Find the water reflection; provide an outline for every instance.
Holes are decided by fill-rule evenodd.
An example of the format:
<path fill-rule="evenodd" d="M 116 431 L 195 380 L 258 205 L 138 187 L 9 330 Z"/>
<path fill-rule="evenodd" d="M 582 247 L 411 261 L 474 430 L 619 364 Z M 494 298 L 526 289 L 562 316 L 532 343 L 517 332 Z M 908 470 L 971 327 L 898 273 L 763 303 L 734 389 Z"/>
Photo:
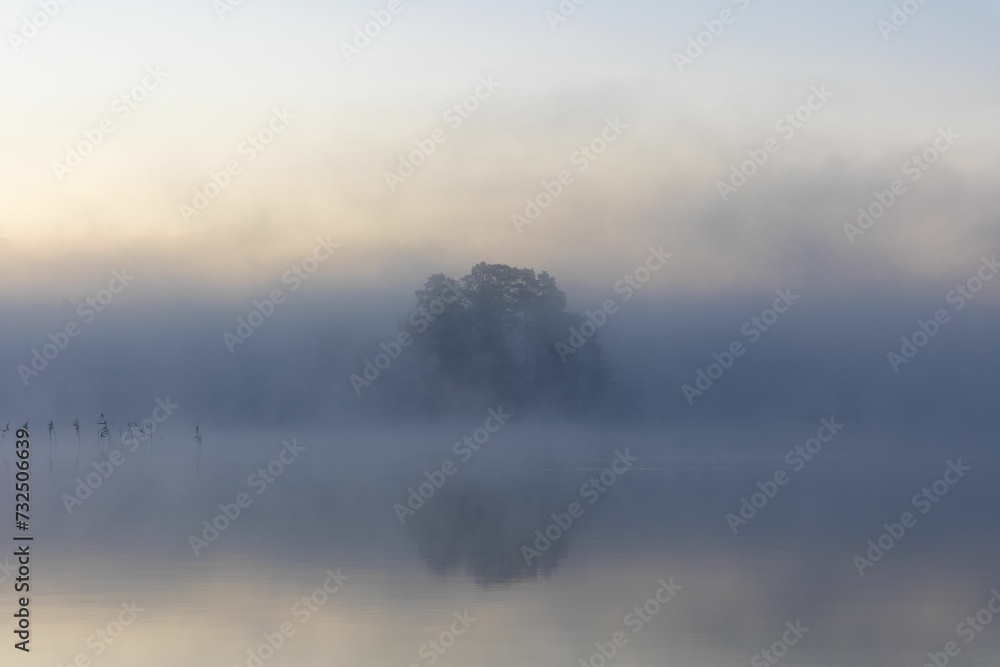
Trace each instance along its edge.
<path fill-rule="evenodd" d="M 518 478 L 496 478 L 471 480 L 451 479 L 406 523 L 421 555 L 433 572 L 445 574 L 459 570 L 468 572 L 477 584 L 484 586 L 504 584 L 551 574 L 569 550 L 570 539 L 565 534 L 537 557 L 525 556 L 521 547 L 534 542 L 536 530 L 542 530 L 552 522 L 551 513 L 563 505 L 566 494 L 564 477 L 550 471 L 527 471 Z"/>
<path fill-rule="evenodd" d="M 401 525 L 393 508 L 428 471 L 440 468 L 447 437 L 434 434 L 331 443 L 320 434 L 294 433 L 308 448 L 199 559 L 188 546 L 187 536 L 247 486 L 247 475 L 275 456 L 286 434 L 207 434 L 200 474 L 193 474 L 198 453 L 189 428 L 149 452 L 131 454 L 83 505 L 68 514 L 60 498 L 101 459 L 93 440 L 84 444 L 79 474 L 72 445 L 55 452 L 55 474 L 39 466 L 37 520 L 40 527 L 38 607 L 56 639 L 39 649 L 49 664 L 67 664 L 116 607 L 134 598 L 149 608 L 148 623 L 139 624 L 102 665 L 236 664 L 324 579 L 326 569 L 340 567 L 353 579 L 269 665 L 336 664 L 411 665 L 421 645 L 447 628 L 453 613 L 469 609 L 480 621 L 447 657 L 448 663 L 498 667 L 511 664 L 577 664 L 622 626 L 627 613 L 655 593 L 659 581 L 672 579 L 685 588 L 615 659 L 615 666 L 744 664 L 779 638 L 786 623 L 799 620 L 811 630 L 781 665 L 844 664 L 919 665 L 954 636 L 957 623 L 983 606 L 996 586 L 1000 497 L 995 459 L 964 445 L 918 452 L 907 439 L 896 452 L 851 434 L 794 477 L 734 536 L 725 517 L 783 465 L 781 453 L 800 436 L 774 435 L 776 455 L 738 452 L 736 447 L 684 452 L 632 438 L 637 464 L 529 565 L 522 550 L 580 495 L 580 487 L 610 464 L 622 439 L 594 437 L 601 447 L 516 431 L 450 478 Z M 912 505 L 912 496 L 941 476 L 949 459 L 959 456 L 973 469 L 872 568 L 860 577 L 851 559 Z M 966 665 L 982 664 L 999 649 L 995 625 L 962 653 Z M 172 646 L 165 631 L 196 640 L 198 652 Z M 48 458 L 46 438 L 37 453 Z"/>

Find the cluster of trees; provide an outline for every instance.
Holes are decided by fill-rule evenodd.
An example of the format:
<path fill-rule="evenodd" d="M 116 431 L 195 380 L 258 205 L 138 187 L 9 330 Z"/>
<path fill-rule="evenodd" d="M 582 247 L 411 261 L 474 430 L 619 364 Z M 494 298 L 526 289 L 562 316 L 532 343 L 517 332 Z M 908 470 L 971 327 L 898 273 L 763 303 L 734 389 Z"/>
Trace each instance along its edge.
<path fill-rule="evenodd" d="M 479 263 L 460 281 L 439 273 L 431 276 L 417 293 L 417 307 L 401 328 L 412 337 L 412 370 L 405 393 L 420 404 L 421 409 L 435 410 L 450 407 L 469 407 L 473 404 L 495 403 L 512 408 L 524 408 L 578 414 L 592 411 L 603 402 L 610 377 L 601 356 L 601 346 L 594 337 L 572 355 L 559 355 L 557 344 L 566 345 L 572 327 L 580 327 L 585 317 L 567 310 L 566 297 L 549 273 L 495 264 Z"/>

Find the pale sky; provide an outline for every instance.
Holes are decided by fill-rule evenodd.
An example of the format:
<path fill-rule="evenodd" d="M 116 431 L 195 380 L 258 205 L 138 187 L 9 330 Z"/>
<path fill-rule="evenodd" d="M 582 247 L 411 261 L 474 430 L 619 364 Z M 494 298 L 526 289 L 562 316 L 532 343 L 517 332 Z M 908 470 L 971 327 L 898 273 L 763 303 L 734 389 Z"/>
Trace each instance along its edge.
<path fill-rule="evenodd" d="M 553 31 L 545 14 L 558 2 L 450 3 L 437 0 L 402 1 L 402 11 L 348 64 L 340 46 L 389 2 L 274 2 L 247 0 L 220 19 L 211 0 L 164 2 L 71 1 L 15 51 L 11 39 L 40 5 L 18 0 L 1 9 L 0 87 L 5 91 L 0 136 L 2 294 L 6 299 L 75 298 L 111 268 L 128 262 L 142 268 L 159 291 L 253 292 L 310 250 L 318 234 L 331 234 L 344 250 L 322 277 L 333 285 L 358 280 L 407 286 L 437 270 L 459 275 L 479 260 L 548 269 L 562 281 L 601 288 L 641 262 L 650 243 L 674 252 L 673 276 L 654 289 L 685 292 L 765 291 L 799 277 L 850 288 L 889 277 L 933 282 L 960 273 L 1000 246 L 997 211 L 1000 8 L 1000 1 L 929 2 L 886 40 L 876 22 L 890 17 L 893 2 L 760 0 L 733 2 L 586 2 Z M 850 245 L 842 228 L 897 178 L 906 181 L 907 193 L 862 237 Z M 771 136 L 781 147 L 727 202 L 718 193 L 718 182 Z M 413 174 L 391 192 L 384 175 L 438 127 L 447 137 Z M 566 168 L 574 181 L 520 234 L 510 219 Z M 916 182 L 903 175 L 903 164 L 949 126 L 960 137 Z M 179 209 L 234 158 L 241 170 L 202 213 L 185 221 Z M 726 9 L 734 21 L 681 73 L 673 56 Z M 61 183 L 52 165 L 105 121 L 115 128 Z M 776 129 L 776 121 L 805 103 L 815 85 L 834 94 L 787 140 Z M 582 172 L 572 158 L 579 147 L 599 137 L 609 118 L 628 127 Z M 500 83 L 459 125 L 447 122 L 447 109 L 476 91 L 482 76 Z M 267 126 L 276 108 L 294 117 L 254 159 L 241 143 Z M 124 118 L 119 98 L 142 82 L 149 67 L 166 74 Z"/>

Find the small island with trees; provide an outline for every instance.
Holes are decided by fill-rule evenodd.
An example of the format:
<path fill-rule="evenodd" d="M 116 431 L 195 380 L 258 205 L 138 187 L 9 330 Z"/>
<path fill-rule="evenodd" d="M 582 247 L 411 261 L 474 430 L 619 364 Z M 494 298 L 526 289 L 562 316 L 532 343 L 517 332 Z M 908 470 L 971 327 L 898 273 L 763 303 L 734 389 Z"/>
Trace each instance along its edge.
<path fill-rule="evenodd" d="M 541 411 L 577 415 L 590 413 L 601 406 L 608 390 L 609 376 L 595 332 L 584 344 L 568 348 L 570 336 L 587 322 L 583 315 L 567 310 L 567 299 L 550 274 L 501 264 L 478 263 L 464 278 L 455 279 L 442 274 L 431 275 L 416 295 L 417 305 L 400 327 L 398 340 L 404 342 L 407 349 L 397 351 L 400 361 L 393 360 L 394 369 L 376 383 L 358 374 L 350 378 L 356 391 L 369 386 L 395 406 L 412 408 L 428 415 L 496 403 L 525 411 Z"/>

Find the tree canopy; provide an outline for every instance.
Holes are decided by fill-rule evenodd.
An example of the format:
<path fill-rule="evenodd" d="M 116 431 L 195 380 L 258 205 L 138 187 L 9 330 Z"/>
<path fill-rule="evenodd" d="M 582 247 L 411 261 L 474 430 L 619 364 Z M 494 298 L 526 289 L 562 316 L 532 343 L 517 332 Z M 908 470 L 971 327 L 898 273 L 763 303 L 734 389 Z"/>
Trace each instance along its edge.
<path fill-rule="evenodd" d="M 601 348 L 595 335 L 565 354 L 572 330 L 585 322 L 583 315 L 566 310 L 567 299 L 549 273 L 497 264 L 478 263 L 464 279 L 456 280 L 439 273 L 431 276 L 417 293 L 417 307 L 402 328 L 413 337 L 425 399 L 433 406 L 461 405 L 494 401 L 510 407 L 528 407 L 576 413 L 591 411 L 601 403 L 608 384 L 608 373 L 601 358 Z"/>

